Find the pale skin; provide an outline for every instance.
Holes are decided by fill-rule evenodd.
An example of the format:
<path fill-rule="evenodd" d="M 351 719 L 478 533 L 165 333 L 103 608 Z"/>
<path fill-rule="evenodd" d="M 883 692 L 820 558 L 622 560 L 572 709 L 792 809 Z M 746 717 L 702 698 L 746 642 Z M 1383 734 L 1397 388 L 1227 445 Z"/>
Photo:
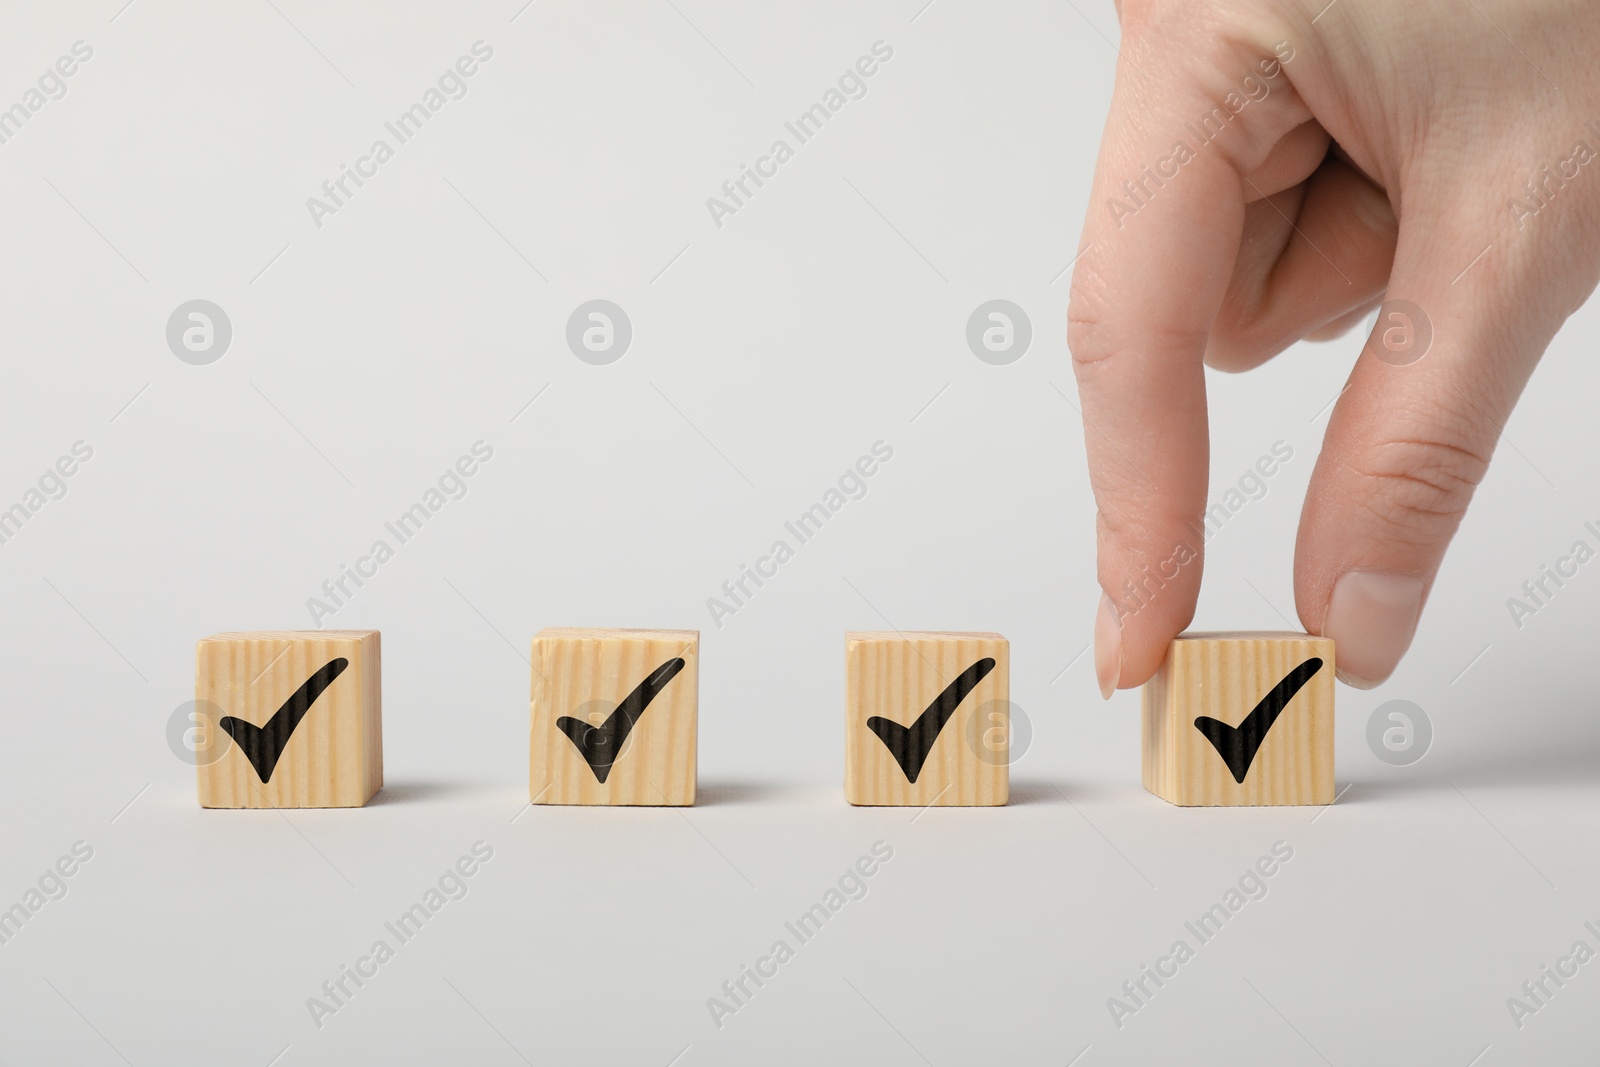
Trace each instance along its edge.
<path fill-rule="evenodd" d="M 1307 632 L 1334 638 L 1341 680 L 1367 689 L 1388 679 L 1409 647 L 1440 563 L 1487 468 L 1505 422 L 1555 332 L 1600 281 L 1600 157 L 1579 162 L 1578 144 L 1600 153 L 1600 4 L 1587 0 L 1280 0 L 1120 0 L 1121 56 L 1072 287 L 1068 336 L 1082 401 L 1089 466 L 1098 509 L 1098 578 L 1104 594 L 1095 625 L 1096 666 L 1103 694 L 1143 684 L 1162 663 L 1169 641 L 1192 622 L 1202 574 L 1198 557 L 1137 590 L 1147 567 L 1173 559 L 1175 545 L 1202 546 L 1193 529 L 1207 503 L 1208 433 L 1203 366 L 1235 372 L 1256 367 L 1299 340 L 1336 338 L 1388 300 L 1421 308 L 1434 334 L 1425 355 L 1409 364 L 1386 355 L 1384 331 L 1402 322 L 1379 320 L 1332 411 L 1302 511 L 1293 573 L 1297 611 Z M 1220 106 L 1228 116 L 1206 142 L 1194 124 Z M 1179 140 L 1193 150 L 1183 163 L 1171 157 Z"/>

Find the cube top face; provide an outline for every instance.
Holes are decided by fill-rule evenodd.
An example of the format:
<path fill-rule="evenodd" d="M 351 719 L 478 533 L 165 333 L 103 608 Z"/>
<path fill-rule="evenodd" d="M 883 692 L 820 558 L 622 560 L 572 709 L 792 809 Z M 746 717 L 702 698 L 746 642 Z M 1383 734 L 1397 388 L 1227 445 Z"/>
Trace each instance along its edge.
<path fill-rule="evenodd" d="M 689 806 L 696 800 L 699 631 L 622 629 L 552 628 L 535 635 L 532 646 L 530 800 L 541 804 L 594 805 Z"/>
<path fill-rule="evenodd" d="M 1241 630 L 1237 631 L 1185 631 L 1174 638 L 1174 643 L 1213 642 L 1328 642 L 1331 647 L 1331 639 L 1316 638 L 1304 633 L 1289 631 L 1274 631 Z"/>
<path fill-rule="evenodd" d="M 1298 632 L 1246 632 L 1183 633 L 1171 643 L 1166 661 L 1142 691 L 1143 778 L 1146 789 L 1175 804 L 1187 806 L 1326 805 L 1334 800 L 1334 642 Z"/>
<path fill-rule="evenodd" d="M 985 640 L 1006 643 L 1006 638 L 997 633 L 988 632 L 932 631 L 894 631 L 849 631 L 845 634 L 847 645 L 858 643 L 894 643 L 908 640 L 930 642 L 945 640 Z"/>
<path fill-rule="evenodd" d="M 382 786 L 381 685 L 380 635 L 378 631 L 264 631 L 219 633 L 199 640 L 196 653 L 196 700 L 202 708 L 214 704 L 216 719 L 206 725 L 229 743 L 214 748 L 219 754 L 197 766 L 198 796 L 203 808 L 359 807 L 365 804 Z"/>
<path fill-rule="evenodd" d="M 995 806 L 1007 803 L 1009 787 L 1009 643 L 996 633 L 898 632 L 848 632 L 846 636 L 846 800 L 853 805 L 914 806 Z"/>
<path fill-rule="evenodd" d="M 661 640 L 698 643 L 699 631 L 661 629 L 554 627 L 542 629 L 536 636 L 534 640 L 584 640 L 607 641 Z"/>
<path fill-rule="evenodd" d="M 377 638 L 381 632 L 376 630 L 314 630 L 310 631 L 279 630 L 275 631 L 236 631 L 222 632 L 202 638 L 201 642 L 228 642 L 274 640 L 282 641 L 351 640 L 357 641 L 370 637 Z"/>

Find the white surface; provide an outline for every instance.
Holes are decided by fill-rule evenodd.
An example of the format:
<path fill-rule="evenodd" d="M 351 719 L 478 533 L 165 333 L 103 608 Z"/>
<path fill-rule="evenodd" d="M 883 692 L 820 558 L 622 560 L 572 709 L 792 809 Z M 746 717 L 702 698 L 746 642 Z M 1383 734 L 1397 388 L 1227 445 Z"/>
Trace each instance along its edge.
<path fill-rule="evenodd" d="M 1593 473 L 1596 309 L 1587 307 L 1554 342 L 1451 554 L 1409 661 L 1380 692 L 1341 691 L 1335 809 L 1183 812 L 1140 789 L 1136 693 L 1101 705 L 1085 655 L 1094 608 L 1093 517 L 1064 333 L 1068 279 L 1115 57 L 1111 5 L 842 4 L 539 3 L 416 8 L 118 1 L 8 12 L 0 52 L 6 102 L 80 38 L 95 56 L 0 152 L 0 315 L 8 386 L 0 398 L 0 499 L 9 505 L 80 438 L 95 456 L 0 552 L 5 740 L 0 743 L 0 908 L 81 839 L 95 855 L 0 953 L 0 1063 L 571 1063 L 1050 1063 L 1257 1063 L 1576 1063 L 1591 1052 L 1600 963 L 1591 963 L 1518 1031 L 1504 1002 L 1600 921 L 1593 635 L 1600 605 L 1595 563 L 1517 630 L 1505 602 L 1600 518 Z M 495 457 L 329 624 L 383 629 L 387 790 L 360 812 L 203 813 L 163 734 L 172 709 L 192 696 L 193 641 L 216 630 L 308 627 L 307 601 L 480 438 Z M 526 794 L 527 642 L 546 624 L 701 628 L 701 806 L 686 812 L 537 810 L 516 817 Z M 841 802 L 843 631 L 898 627 L 1001 631 L 1013 642 L 1012 692 L 1035 730 L 1001 811 L 852 810 Z M 1212 384 L 1214 498 L 1280 439 L 1295 457 L 1211 543 L 1198 627 L 1272 628 L 1291 607 L 1292 532 L 1326 416 L 1361 341 L 1354 336 Z M 496 854 L 420 936 L 319 1030 L 304 1003 L 480 839 Z M 480 38 L 495 57 L 344 209 L 315 229 L 304 203 Z M 704 603 L 881 438 L 895 457 L 739 614 L 714 627 Z M 880 39 L 895 57 L 737 216 L 714 227 L 704 203 Z M 1280 839 L 1293 862 L 1120 1031 L 1105 1004 Z M 879 839 L 895 857 L 739 1014 L 717 1029 L 705 1005 Z M 1366 717 L 1391 698 L 1415 700 L 1434 720 L 1434 749 L 1413 768 L 1387 768 L 1366 749 Z M 217 301 L 233 320 L 233 348 L 210 367 L 180 364 L 163 339 L 171 310 L 194 297 Z M 980 364 L 963 338 L 971 309 L 1000 296 L 1028 310 L 1034 347 L 1014 366 Z M 590 367 L 565 348 L 567 315 L 597 296 L 628 310 L 634 343 L 620 363 Z"/>

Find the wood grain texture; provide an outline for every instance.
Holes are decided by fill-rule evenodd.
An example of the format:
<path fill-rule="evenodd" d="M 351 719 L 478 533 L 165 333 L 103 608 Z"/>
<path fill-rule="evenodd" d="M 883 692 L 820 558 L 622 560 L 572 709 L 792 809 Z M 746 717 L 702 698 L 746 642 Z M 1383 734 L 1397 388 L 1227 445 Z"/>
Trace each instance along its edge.
<path fill-rule="evenodd" d="M 554 628 L 541 631 L 532 642 L 530 772 L 530 798 L 535 804 L 592 805 L 687 806 L 695 803 L 697 775 L 698 630 L 665 630 Z M 556 724 L 567 715 L 599 726 L 642 681 L 675 657 L 686 664 L 644 708 L 602 784 L 570 738 Z"/>
<path fill-rule="evenodd" d="M 1293 632 L 1199 632 L 1182 634 L 1172 642 L 1164 664 L 1142 690 L 1143 781 L 1147 790 L 1175 804 L 1189 806 L 1327 805 L 1334 801 L 1334 645 L 1331 640 Z M 1243 783 L 1237 782 L 1215 746 L 1194 724 L 1203 715 L 1236 727 L 1289 672 L 1313 656 L 1323 661 L 1322 666 L 1285 705 L 1256 752 Z"/>
<path fill-rule="evenodd" d="M 270 778 L 265 785 L 238 744 L 230 742 L 219 759 L 197 767 L 199 803 L 208 808 L 358 807 L 367 803 L 383 784 L 380 635 L 378 631 L 267 631 L 222 633 L 199 640 L 196 657 L 196 701 L 218 705 L 220 713 L 259 727 L 265 725 L 285 702 L 310 676 L 336 658 L 348 659 L 350 665 L 319 695 L 292 733 Z M 215 721 L 205 728 L 221 732 Z"/>
<path fill-rule="evenodd" d="M 920 632 L 851 632 L 846 634 L 845 797 L 850 804 L 892 806 L 995 806 L 1007 804 L 1009 790 L 1009 642 L 996 633 Z M 964 672 L 985 657 L 995 659 L 996 666 L 963 698 L 937 737 L 916 780 L 913 784 L 884 742 L 866 723 L 876 715 L 908 727 Z"/>

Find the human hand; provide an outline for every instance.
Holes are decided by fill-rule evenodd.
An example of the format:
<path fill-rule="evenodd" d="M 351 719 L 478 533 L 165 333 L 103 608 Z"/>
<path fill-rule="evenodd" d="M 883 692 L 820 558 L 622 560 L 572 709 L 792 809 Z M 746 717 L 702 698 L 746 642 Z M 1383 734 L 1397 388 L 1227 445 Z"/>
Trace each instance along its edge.
<path fill-rule="evenodd" d="M 1600 10 L 1591 0 L 1249 0 L 1202 5 L 1176 0 L 1120 0 L 1123 35 L 1114 91 L 1072 287 L 1068 340 L 1080 389 L 1091 478 L 1098 508 L 1098 578 L 1104 594 L 1095 625 L 1096 666 L 1103 694 L 1147 681 L 1193 615 L 1202 576 L 1197 522 L 1205 505 L 1209 450 L 1203 365 L 1234 372 L 1258 366 L 1301 338 L 1325 339 L 1342 333 L 1384 301 L 1379 320 L 1334 408 L 1303 507 L 1296 549 L 1295 595 L 1305 629 L 1335 639 L 1341 680 L 1366 689 L 1388 678 L 1409 646 L 1428 591 L 1514 404 L 1555 332 L 1600 280 Z M 1431 325 L 1431 347 L 1410 332 Z"/>

